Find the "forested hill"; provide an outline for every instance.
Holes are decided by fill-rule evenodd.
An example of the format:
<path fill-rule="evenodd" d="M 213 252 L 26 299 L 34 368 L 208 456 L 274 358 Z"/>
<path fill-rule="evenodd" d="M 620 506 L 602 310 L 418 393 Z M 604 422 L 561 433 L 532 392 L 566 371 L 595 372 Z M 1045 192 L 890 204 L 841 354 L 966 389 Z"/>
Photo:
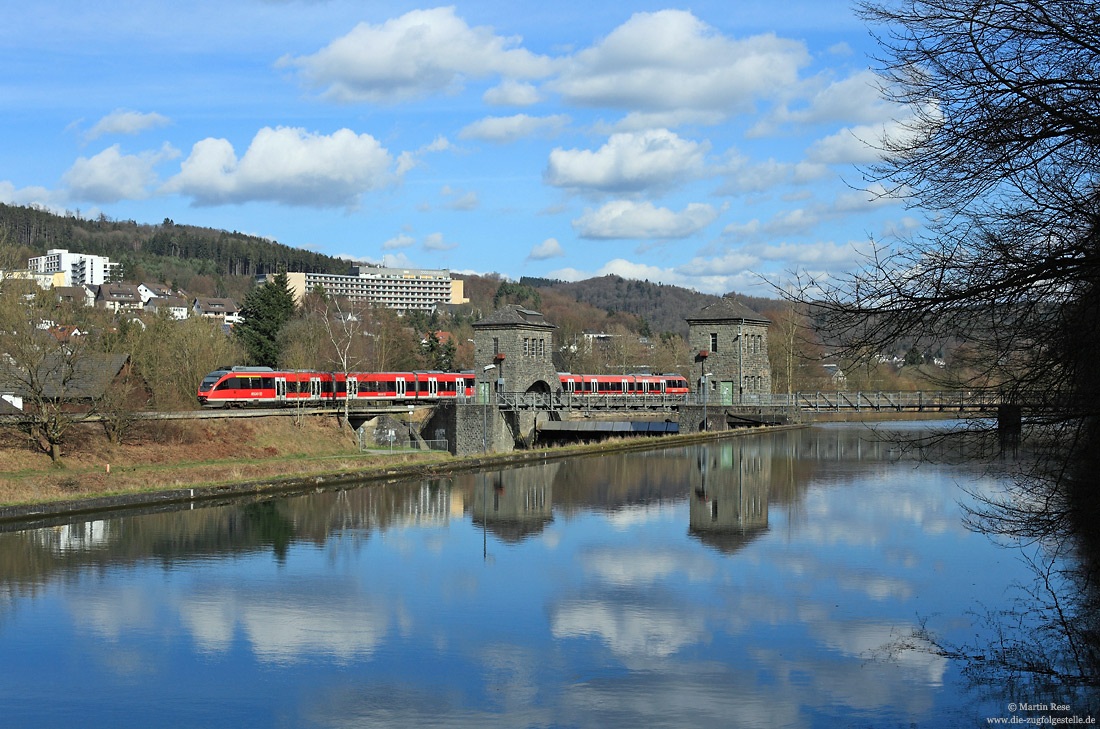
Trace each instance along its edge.
<path fill-rule="evenodd" d="M 34 254 L 43 254 L 47 249 L 59 248 L 82 253 L 105 256 L 122 263 L 124 272 L 137 267 L 155 276 L 177 266 L 165 266 L 163 258 L 184 262 L 194 275 L 217 277 L 230 276 L 250 276 L 282 270 L 347 273 L 348 261 L 292 247 L 252 235 L 187 225 L 178 225 L 167 219 L 163 223 L 154 225 L 112 220 L 102 216 L 91 220 L 73 216 L 61 216 L 39 209 L 0 204 L 0 241 L 6 236 L 8 243 L 28 248 Z"/>
<path fill-rule="evenodd" d="M 521 283 L 536 288 L 549 289 L 569 295 L 579 301 L 610 312 L 621 311 L 638 316 L 646 320 L 654 334 L 668 331 L 687 336 L 685 317 L 710 304 L 719 301 L 719 297 L 672 285 L 625 279 L 615 274 L 576 282 L 566 282 L 552 279 L 523 277 Z M 771 299 L 734 295 L 731 296 L 758 313 L 771 308 L 779 308 L 779 302 Z"/>

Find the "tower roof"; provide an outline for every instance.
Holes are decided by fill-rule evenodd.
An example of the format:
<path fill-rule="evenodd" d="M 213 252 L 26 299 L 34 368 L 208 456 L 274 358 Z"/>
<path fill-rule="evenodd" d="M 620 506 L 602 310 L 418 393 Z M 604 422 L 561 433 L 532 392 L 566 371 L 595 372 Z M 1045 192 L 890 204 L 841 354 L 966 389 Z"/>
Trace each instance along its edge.
<path fill-rule="evenodd" d="M 729 298 L 722 298 L 718 302 L 708 305 L 685 317 L 686 321 L 690 323 L 694 322 L 743 321 L 770 324 L 770 320 L 741 303 Z"/>
<path fill-rule="evenodd" d="M 475 328 L 484 327 L 499 327 L 520 326 L 553 329 L 558 327 L 546 321 L 542 313 L 522 308 L 517 305 L 506 305 L 471 325 Z"/>

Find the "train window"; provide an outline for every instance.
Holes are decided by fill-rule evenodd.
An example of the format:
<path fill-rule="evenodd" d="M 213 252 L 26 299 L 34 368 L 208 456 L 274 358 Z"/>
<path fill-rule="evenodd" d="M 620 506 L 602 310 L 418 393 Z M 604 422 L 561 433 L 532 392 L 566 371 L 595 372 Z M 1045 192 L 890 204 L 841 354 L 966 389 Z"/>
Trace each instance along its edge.
<path fill-rule="evenodd" d="M 215 389 L 218 390 L 225 390 L 230 389 L 233 380 L 227 379 L 219 383 Z"/>
<path fill-rule="evenodd" d="M 336 387 L 336 392 L 339 394 L 346 394 L 347 390 L 346 381 L 339 381 L 335 383 Z"/>
<path fill-rule="evenodd" d="M 261 385 L 263 389 L 274 389 L 274 377 L 262 377 L 261 380 Z"/>
<path fill-rule="evenodd" d="M 321 392 L 327 394 L 333 394 L 333 383 L 331 380 L 327 380 L 320 383 L 321 387 Z"/>

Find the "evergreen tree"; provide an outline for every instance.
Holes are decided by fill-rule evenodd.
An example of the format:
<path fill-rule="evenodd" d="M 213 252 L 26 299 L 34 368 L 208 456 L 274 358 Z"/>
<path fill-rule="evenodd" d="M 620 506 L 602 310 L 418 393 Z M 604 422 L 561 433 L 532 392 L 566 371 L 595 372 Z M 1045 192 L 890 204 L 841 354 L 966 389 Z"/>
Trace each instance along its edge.
<path fill-rule="evenodd" d="M 278 366 L 279 354 L 278 334 L 293 315 L 295 308 L 294 300 L 285 272 L 280 272 L 272 280 L 252 289 L 247 295 L 241 311 L 244 321 L 234 327 L 234 332 L 247 349 L 249 362 L 253 365 L 274 367 Z"/>

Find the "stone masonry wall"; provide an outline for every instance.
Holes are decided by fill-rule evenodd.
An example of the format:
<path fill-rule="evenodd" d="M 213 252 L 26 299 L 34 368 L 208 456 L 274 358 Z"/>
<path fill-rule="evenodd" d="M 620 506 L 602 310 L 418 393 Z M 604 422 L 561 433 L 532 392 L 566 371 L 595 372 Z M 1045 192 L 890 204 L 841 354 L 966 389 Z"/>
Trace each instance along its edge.
<path fill-rule="evenodd" d="M 512 452 L 515 448 L 515 440 L 511 430 L 499 410 L 491 404 L 487 406 L 469 403 L 448 403 L 438 407 L 426 426 L 433 433 L 437 430 L 445 431 L 450 452 L 456 456 L 466 456 L 482 454 L 486 450 L 490 453 Z"/>
<path fill-rule="evenodd" d="M 688 378 L 693 395 L 698 392 L 700 376 L 704 373 L 712 373 L 708 380 L 708 403 L 721 404 L 721 382 L 733 382 L 732 404 L 736 404 L 743 399 L 740 395 L 749 396 L 771 392 L 771 373 L 767 350 L 768 326 L 752 322 L 738 323 L 715 321 L 714 322 L 692 323 L 689 330 L 689 348 L 695 354 L 705 350 L 709 352 L 707 358 L 701 362 L 695 361 Z M 711 335 L 716 335 L 716 343 Z"/>
<path fill-rule="evenodd" d="M 560 383 L 551 360 L 552 346 L 552 330 L 545 327 L 510 327 L 475 329 L 474 337 L 475 351 L 475 373 L 479 381 L 491 383 L 490 391 L 494 390 L 498 379 L 504 379 L 503 389 L 508 392 L 526 392 L 535 382 L 545 382 L 551 391 L 560 390 Z M 485 364 L 497 364 L 497 369 L 484 373 Z M 498 354 L 504 354 L 504 360 L 495 359 Z"/>

